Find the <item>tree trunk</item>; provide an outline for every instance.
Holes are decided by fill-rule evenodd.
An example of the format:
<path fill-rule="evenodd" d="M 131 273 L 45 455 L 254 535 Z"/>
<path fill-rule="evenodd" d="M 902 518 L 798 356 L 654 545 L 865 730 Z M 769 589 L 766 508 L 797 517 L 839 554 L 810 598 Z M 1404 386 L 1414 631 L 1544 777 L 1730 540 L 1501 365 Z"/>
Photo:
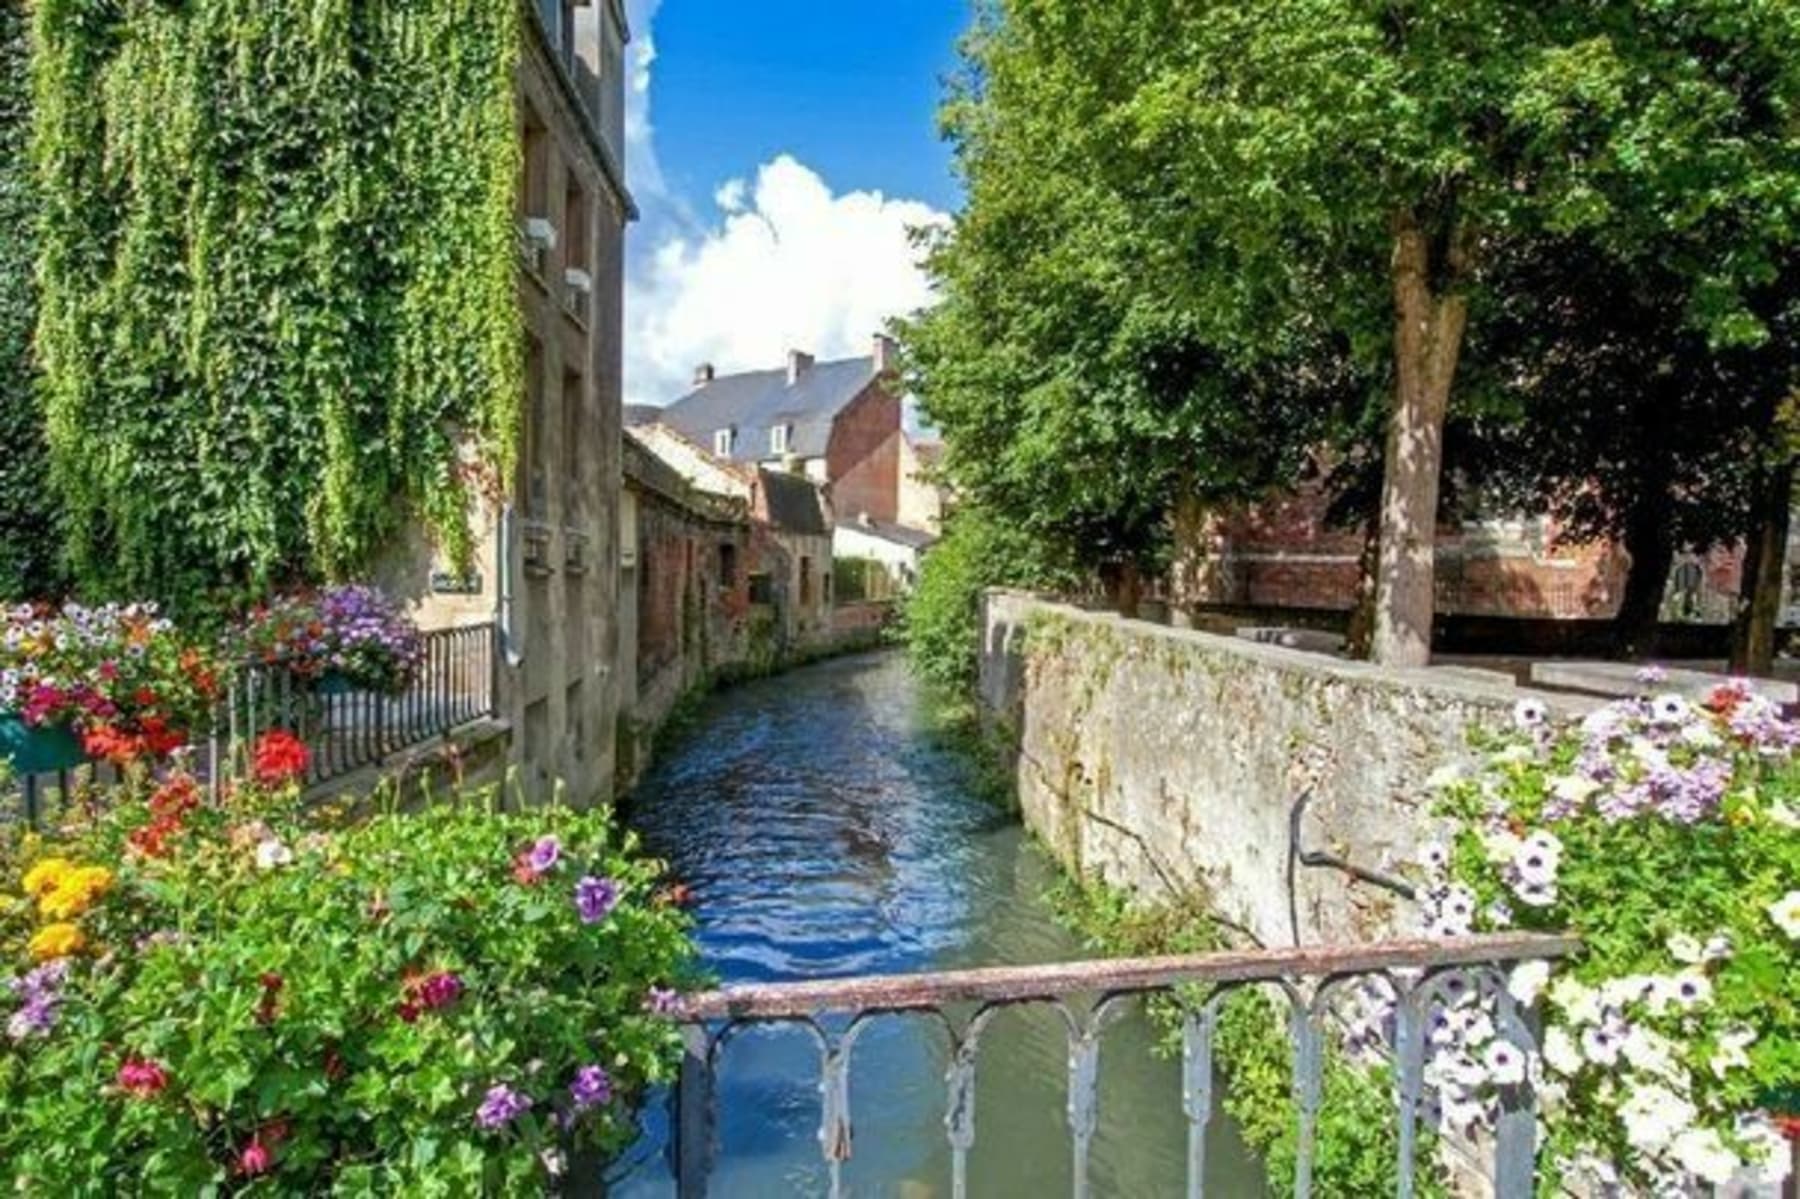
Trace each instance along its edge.
<path fill-rule="evenodd" d="M 1764 468 L 1751 530 L 1746 542 L 1737 612 L 1732 635 L 1731 669 L 1735 673 L 1766 676 L 1772 672 L 1795 476 L 1795 463 L 1790 460 Z"/>
<path fill-rule="evenodd" d="M 1641 491 L 1627 518 L 1623 539 L 1630 560 L 1619 610 L 1614 622 L 1613 637 L 1616 655 L 1630 659 L 1652 654 L 1668 578 L 1676 549 L 1671 521 L 1672 502 L 1668 487 L 1666 460 L 1652 459 Z"/>
<path fill-rule="evenodd" d="M 1380 514 L 1380 536 L 1372 658 L 1390 666 L 1420 666 L 1429 663 L 1434 604 L 1434 559 L 1444 420 L 1467 321 L 1467 298 L 1453 290 L 1434 289 L 1431 239 L 1412 213 L 1396 218 L 1392 267 L 1396 315 L 1395 338 L 1396 395 L 1388 430 Z M 1461 266 L 1453 237 L 1447 267 L 1452 283 Z"/>
<path fill-rule="evenodd" d="M 1358 562 L 1358 578 L 1354 602 L 1346 634 L 1346 656 L 1364 661 L 1370 656 L 1375 623 L 1377 580 L 1380 546 L 1380 527 L 1377 513 L 1372 510 L 1362 523 L 1363 540 Z"/>
<path fill-rule="evenodd" d="M 1128 562 L 1118 565 L 1108 581 L 1115 609 L 1118 614 L 1127 618 L 1134 618 L 1138 615 L 1142 594 L 1142 574 L 1136 562 Z"/>

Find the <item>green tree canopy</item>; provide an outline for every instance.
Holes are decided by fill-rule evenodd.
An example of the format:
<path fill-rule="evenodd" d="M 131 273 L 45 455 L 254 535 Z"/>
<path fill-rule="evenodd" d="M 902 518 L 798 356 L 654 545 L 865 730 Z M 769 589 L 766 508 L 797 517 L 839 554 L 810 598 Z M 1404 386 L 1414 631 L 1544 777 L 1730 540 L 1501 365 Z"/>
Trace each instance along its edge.
<path fill-rule="evenodd" d="M 978 259 L 989 241 L 1010 239 L 1021 268 L 984 275 L 968 263 L 939 262 L 951 301 L 976 308 L 967 339 L 993 359 L 1043 336 L 1122 321 L 1116 293 L 1085 294 L 1069 280 L 1126 278 L 1153 311 L 1171 314 L 1229 370 L 1249 377 L 1341 346 L 1353 377 L 1389 393 L 1375 651 L 1390 662 L 1421 662 L 1429 652 L 1434 534 L 1444 425 L 1470 327 L 1496 300 L 1495 248 L 1537 238 L 1575 238 L 1641 278 L 1660 271 L 1680 320 L 1708 350 L 1757 345 L 1771 336 L 1756 295 L 1777 281 L 1800 229 L 1800 159 L 1793 118 L 1800 95 L 1800 7 L 1780 0 L 1570 0 L 1532 5 L 1506 0 L 1276 0 L 1250 5 L 1224 0 L 992 0 L 970 45 L 972 76 L 950 103 L 948 121 L 970 175 L 970 205 L 946 254 Z M 1308 421 L 1262 422 L 1268 441 L 1316 433 Z M 1060 275 L 1021 296 L 1034 257 Z M 1036 174 L 1067 181 L 1048 204 Z"/>

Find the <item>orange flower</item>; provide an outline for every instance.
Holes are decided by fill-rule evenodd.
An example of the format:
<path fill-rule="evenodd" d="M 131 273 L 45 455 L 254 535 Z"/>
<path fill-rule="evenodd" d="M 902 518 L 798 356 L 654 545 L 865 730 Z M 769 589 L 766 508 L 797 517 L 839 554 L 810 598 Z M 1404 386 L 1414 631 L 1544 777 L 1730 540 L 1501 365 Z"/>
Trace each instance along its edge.
<path fill-rule="evenodd" d="M 34 959 L 39 962 L 68 957 L 80 952 L 87 946 L 86 938 L 80 928 L 71 923 L 60 922 L 44 926 L 29 941 L 28 950 Z"/>

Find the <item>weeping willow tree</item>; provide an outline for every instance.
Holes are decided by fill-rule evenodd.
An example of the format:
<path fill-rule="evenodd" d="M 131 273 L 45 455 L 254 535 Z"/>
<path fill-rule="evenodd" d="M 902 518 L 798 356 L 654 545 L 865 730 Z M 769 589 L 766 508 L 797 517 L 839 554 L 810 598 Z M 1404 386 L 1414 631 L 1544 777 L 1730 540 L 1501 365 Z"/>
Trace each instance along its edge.
<path fill-rule="evenodd" d="M 43 221 L 37 338 L 51 480 L 61 514 L 65 556 L 77 585 L 94 594 L 153 596 L 180 608 L 258 592 L 286 579 L 354 573 L 405 520 L 424 519 L 454 553 L 468 553 L 468 483 L 459 455 L 470 444 L 505 478 L 510 467 L 523 369 L 516 296 L 514 198 L 520 159 L 513 86 L 521 32 L 518 7 L 503 0 L 183 0 L 36 0 L 32 25 L 33 159 Z"/>

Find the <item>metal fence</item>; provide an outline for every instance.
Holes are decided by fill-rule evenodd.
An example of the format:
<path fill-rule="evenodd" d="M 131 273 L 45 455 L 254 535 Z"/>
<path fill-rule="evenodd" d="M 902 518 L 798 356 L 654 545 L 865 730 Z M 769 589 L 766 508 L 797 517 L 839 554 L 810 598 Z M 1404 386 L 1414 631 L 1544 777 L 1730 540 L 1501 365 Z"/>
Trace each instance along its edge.
<path fill-rule="evenodd" d="M 686 1048 L 677 1095 L 676 1174 L 682 1199 L 706 1195 L 715 1153 L 715 1084 L 722 1053 L 737 1031 L 759 1024 L 789 1024 L 808 1030 L 820 1050 L 822 1107 L 819 1141 L 833 1196 L 842 1194 L 841 1167 L 852 1155 L 849 1068 L 857 1038 L 876 1018 L 911 1014 L 939 1026 L 948 1039 L 946 1134 L 951 1154 L 953 1196 L 968 1194 L 967 1157 L 975 1142 L 975 1076 L 983 1031 L 997 1013 L 1016 1005 L 1045 1004 L 1060 1014 L 1068 1038 L 1067 1123 L 1076 1197 L 1089 1194 L 1088 1160 L 1099 1117 L 1099 1054 L 1103 1033 L 1133 1001 L 1164 995 L 1179 1004 L 1183 1053 L 1181 1104 L 1187 1127 L 1187 1195 L 1203 1196 L 1207 1129 L 1215 1115 L 1214 1036 L 1223 1000 L 1244 987 L 1263 987 L 1286 997 L 1297 1116 L 1295 1195 L 1311 1194 L 1326 1048 L 1334 1000 L 1353 983 L 1373 982 L 1390 992 L 1396 1006 L 1392 1048 L 1399 1149 L 1397 1194 L 1411 1199 L 1417 1183 L 1417 1123 L 1425 1097 L 1424 1068 L 1428 1016 L 1439 997 L 1458 983 L 1481 982 L 1495 998 L 1499 1035 L 1528 1055 L 1536 1048 L 1532 1021 L 1503 985 L 1509 964 L 1569 955 L 1579 944 L 1570 938 L 1523 934 L 1088 962 L 736 987 L 685 997 L 679 1008 Z M 1537 1118 L 1530 1079 L 1502 1090 L 1495 1140 L 1495 1192 L 1499 1199 L 1524 1199 L 1534 1193 Z"/>
<path fill-rule="evenodd" d="M 422 632 L 424 652 L 420 668 L 407 687 L 391 693 L 333 685 L 304 662 L 283 660 L 240 664 L 230 671 L 226 692 L 205 735 L 194 740 L 184 751 L 191 771 L 210 786 L 246 771 L 255 740 L 271 729 L 285 729 L 300 737 L 311 751 L 306 784 L 317 785 L 380 763 L 393 754 L 423 746 L 496 711 L 496 625 L 489 623 Z M 119 773 L 110 765 L 93 763 L 51 773 L 14 778 L 9 792 L 0 791 L 0 821 L 20 817 L 35 828 L 47 814 L 79 798 L 87 789 L 114 781 Z"/>

